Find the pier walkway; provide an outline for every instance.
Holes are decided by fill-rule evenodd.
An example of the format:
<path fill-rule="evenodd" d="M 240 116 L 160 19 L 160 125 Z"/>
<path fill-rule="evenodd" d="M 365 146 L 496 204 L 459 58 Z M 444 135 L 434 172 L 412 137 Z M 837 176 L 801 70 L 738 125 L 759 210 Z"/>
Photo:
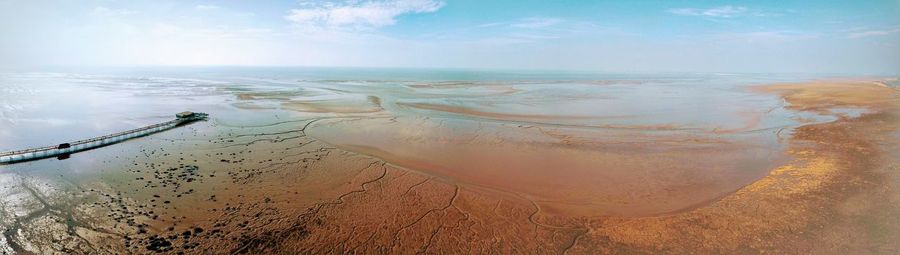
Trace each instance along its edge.
<path fill-rule="evenodd" d="M 165 122 L 121 132 L 83 140 L 59 144 L 59 145 L 5 152 L 0 152 L 0 164 L 7 164 L 39 159 L 53 157 L 66 158 L 70 154 L 78 152 L 108 145 L 166 130 L 182 125 L 199 120 L 206 120 L 207 114 L 203 113 L 183 112 L 176 114 L 175 120 Z"/>

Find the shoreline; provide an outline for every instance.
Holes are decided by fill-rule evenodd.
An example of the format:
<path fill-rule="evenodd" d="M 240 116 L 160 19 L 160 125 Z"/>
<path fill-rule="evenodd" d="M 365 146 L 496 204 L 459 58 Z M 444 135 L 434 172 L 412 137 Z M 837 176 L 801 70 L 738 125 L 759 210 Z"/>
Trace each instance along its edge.
<path fill-rule="evenodd" d="M 741 200 L 750 199 L 749 201 L 754 201 L 753 197 L 760 199 L 758 194 L 771 194 L 766 196 L 773 196 L 777 197 L 780 191 L 763 191 L 776 184 L 784 181 L 779 179 L 789 176 L 805 176 L 809 174 L 814 174 L 821 177 L 830 176 L 830 181 L 824 181 L 819 184 L 812 183 L 808 184 L 803 184 L 805 181 L 799 183 L 778 185 L 788 185 L 795 186 L 799 189 L 788 194 L 800 195 L 818 192 L 817 190 L 828 189 L 821 185 L 843 185 L 830 173 L 825 172 L 818 174 L 816 169 L 834 169 L 832 174 L 846 174 L 841 171 L 869 171 L 864 169 L 845 168 L 838 167 L 832 163 L 828 163 L 827 158 L 809 158 L 807 153 L 808 149 L 795 152 L 799 158 L 792 163 L 775 168 L 768 174 L 760 180 L 741 188 L 733 194 L 727 195 L 719 201 L 714 202 L 710 205 L 702 206 L 698 208 L 675 214 L 650 217 L 628 218 L 621 219 L 616 217 L 606 217 L 598 218 L 588 222 L 595 222 L 590 224 L 587 231 L 583 231 L 583 225 L 576 224 L 571 227 L 567 232 L 574 236 L 570 241 L 557 243 L 561 249 L 555 252 L 576 252 L 580 251 L 585 252 L 589 250 L 597 251 L 620 252 L 628 250 L 633 252 L 640 251 L 644 252 L 655 251 L 669 251 L 667 253 L 682 249 L 692 250 L 696 250 L 703 246 L 681 245 L 668 248 L 662 248 L 679 242 L 673 240 L 670 244 L 655 242 L 642 244 L 642 239 L 635 236 L 631 236 L 629 228 L 621 228 L 624 226 L 632 225 L 630 228 L 636 228 L 645 229 L 650 226 L 661 224 L 669 225 L 673 224 L 677 225 L 683 219 L 693 221 L 697 219 L 702 219 L 696 217 L 708 217 L 703 215 L 719 215 L 720 219 L 710 219 L 711 222 L 729 222 L 735 216 L 726 216 L 717 212 L 723 210 L 727 211 L 732 210 L 727 208 L 739 208 L 749 204 L 746 202 L 741 202 Z M 779 244 L 771 243 L 767 246 L 761 243 L 755 244 L 760 240 L 754 241 L 750 241 L 742 238 L 738 240 L 728 239 L 718 240 L 716 239 L 708 240 L 720 244 L 719 248 L 713 248 L 712 250 L 700 249 L 700 250 L 724 252 L 727 251 L 733 251 L 739 247 L 753 247 L 769 249 L 773 249 L 783 251 L 787 251 L 798 248 L 803 246 L 790 247 L 784 245 L 788 243 Z M 749 238 L 758 234 L 768 233 L 772 231 L 790 236 L 797 233 L 791 234 L 791 231 L 783 232 L 785 226 L 762 224 L 756 228 L 755 232 L 748 233 L 740 232 L 728 232 L 734 234 L 741 233 Z M 542 219 L 557 223 L 569 221 L 552 216 L 540 214 L 541 210 L 537 209 L 525 219 L 530 224 L 535 224 Z M 816 213 L 806 215 L 806 213 L 789 215 L 787 221 L 775 220 L 778 222 L 790 222 L 798 219 L 801 225 L 793 224 L 786 226 L 792 229 L 791 225 L 803 226 L 807 224 L 813 224 L 819 220 L 799 220 L 810 216 L 813 219 L 817 218 Z M 834 122 L 807 124 L 798 128 L 805 129 L 812 129 L 812 127 L 825 127 L 840 126 L 845 124 L 848 119 L 842 118 Z M 593 246 L 604 242 L 597 242 L 596 238 L 600 238 L 604 236 L 603 240 L 616 240 L 617 245 L 599 246 Z M 599 229 L 608 229 L 607 225 L 618 225 L 619 230 L 603 234 Z M 773 207 L 768 211 L 777 212 L 784 212 L 785 207 L 780 207 L 770 203 L 769 206 Z M 696 238 L 695 234 L 675 234 L 673 238 L 679 238 L 678 236 Z M 871 118 L 872 114 L 867 114 L 858 118 L 865 120 Z M 523 214 L 528 211 L 526 206 L 515 210 L 520 210 Z M 874 156 L 865 156 L 862 158 L 874 157 L 873 161 L 878 159 Z M 696 229 L 692 222 L 692 226 L 685 229 Z M 892 194 L 897 197 L 897 192 L 895 189 Z M 843 200 L 838 198 L 834 198 L 837 202 Z M 797 241 L 796 237 L 791 237 L 790 239 Z M 804 171 L 812 171 L 812 173 L 804 173 Z M 816 177 L 808 180 L 820 179 Z M 873 137 L 867 137 L 870 139 L 877 139 Z M 755 217 L 768 217 L 764 215 Z M 777 219 L 780 217 L 772 217 L 772 219 Z M 593 233 L 590 235 L 584 235 L 587 233 Z M 807 199 L 799 201 L 810 201 Z M 704 231 L 715 231 L 710 229 Z M 894 235 L 899 235 L 895 231 Z M 314 249 L 306 251 L 316 251 Z M 588 248 L 594 248 L 592 249 L 584 250 Z M 721 235 L 724 237 L 729 235 Z M 421 185 L 417 188 L 422 188 Z"/>
<path fill-rule="evenodd" d="M 858 85 L 816 86 L 815 82 L 768 85 L 765 92 L 785 99 L 790 111 L 826 113 L 836 116 L 831 122 L 800 123 L 790 134 L 780 134 L 790 161 L 767 169 L 765 175 L 722 195 L 671 213 L 648 215 L 580 215 L 570 210 L 554 211 L 548 200 L 467 182 L 415 168 L 407 168 L 367 154 L 343 149 L 306 132 L 316 132 L 318 125 L 328 126 L 333 116 L 250 126 L 220 124 L 215 121 L 145 141 L 135 141 L 91 152 L 95 157 L 109 159 L 112 167 L 100 179 L 84 183 L 71 181 L 74 200 L 90 203 L 54 206 L 71 209 L 71 215 L 42 214 L 21 225 L 26 231 L 15 236 L 19 248 L 50 247 L 44 252 L 62 248 L 100 253 L 138 252 L 237 253 L 677 253 L 889 253 L 900 250 L 892 241 L 900 237 L 900 223 L 889 222 L 900 214 L 900 162 L 896 162 L 900 144 L 895 135 L 900 129 L 900 102 L 895 88 L 859 89 Z M 449 127 L 449 136 L 494 147 L 494 133 L 514 152 L 531 147 L 573 150 L 560 155 L 571 156 L 576 148 L 593 151 L 606 142 L 646 140 L 647 144 L 661 144 L 660 151 L 688 140 L 716 148 L 715 139 L 663 139 L 658 136 L 631 136 L 642 131 L 629 130 L 564 132 L 530 127 L 502 127 L 476 136 L 462 131 L 469 130 L 457 122 L 411 126 L 433 131 Z M 44 243 L 28 231 L 39 228 L 56 229 L 55 218 L 71 217 L 76 222 L 69 240 Z M 350 117 L 363 119 L 341 122 L 351 127 L 386 127 L 409 123 L 409 117 L 392 120 L 379 114 Z M 48 185 L 22 179 L 25 187 L 38 187 L 38 197 L 49 197 Z M 871 109 L 858 115 L 846 115 L 830 109 L 850 106 Z M 446 142 L 451 148 L 461 148 L 451 139 L 420 140 Z M 29 167 L 52 166 L 51 162 L 32 162 Z M 203 131 L 217 131 L 214 137 L 206 137 Z M 338 131 L 351 141 L 353 133 Z M 618 144 L 614 151 L 632 147 Z M 63 225 L 59 233 L 71 233 Z M 181 135 L 189 138 L 168 141 Z M 873 95 L 886 100 L 869 100 Z M 382 104 L 395 102 L 385 98 Z M 545 177 L 533 180 L 553 181 Z"/>

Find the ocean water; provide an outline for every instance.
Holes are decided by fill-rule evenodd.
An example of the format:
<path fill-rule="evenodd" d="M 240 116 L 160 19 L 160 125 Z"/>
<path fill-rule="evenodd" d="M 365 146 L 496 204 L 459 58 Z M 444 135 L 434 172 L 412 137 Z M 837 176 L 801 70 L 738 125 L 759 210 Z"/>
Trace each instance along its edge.
<path fill-rule="evenodd" d="M 169 120 L 174 113 L 186 110 L 210 112 L 214 122 L 243 124 L 309 115 L 352 114 L 370 99 L 376 100 L 390 114 L 434 114 L 452 117 L 467 116 L 450 112 L 424 110 L 401 106 L 413 104 L 465 106 L 481 111 L 525 115 L 573 117 L 548 120 L 552 124 L 611 124 L 676 125 L 694 128 L 730 128 L 730 117 L 748 107 L 766 106 L 774 96 L 748 94 L 743 88 L 750 85 L 803 80 L 814 78 L 809 76 L 756 74 L 632 74 L 532 71 L 324 68 L 252 68 L 230 67 L 147 68 L 74 69 L 60 69 L 43 72 L 7 72 L 0 75 L 0 151 L 48 145 L 102 135 Z M 506 86 L 515 91 L 497 96 L 494 85 Z M 638 115 L 613 122 L 612 116 Z M 435 85 L 430 88 L 409 89 L 418 85 Z M 242 95 L 255 95 L 253 100 L 241 100 Z M 771 125 L 786 124 L 773 119 Z M 310 107 L 289 107 L 303 103 Z M 451 86 L 470 83 L 476 86 Z"/>

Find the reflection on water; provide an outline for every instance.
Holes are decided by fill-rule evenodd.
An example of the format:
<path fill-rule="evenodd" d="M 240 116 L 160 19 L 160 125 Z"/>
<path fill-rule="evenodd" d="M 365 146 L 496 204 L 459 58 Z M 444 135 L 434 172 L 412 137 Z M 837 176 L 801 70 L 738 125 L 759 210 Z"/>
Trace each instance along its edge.
<path fill-rule="evenodd" d="M 823 116 L 786 111 L 777 96 L 754 93 L 747 89 L 749 85 L 808 78 L 764 75 L 719 75 L 691 74 L 643 75 L 535 72 L 529 73 L 455 70 L 186 68 L 0 74 L 0 151 L 50 145 L 108 134 L 169 120 L 174 113 L 187 110 L 210 113 L 209 121 L 74 155 L 68 160 L 49 159 L 14 165 L 0 165 L 0 193 L 3 197 L 0 223 L 8 229 L 3 238 L 21 238 L 17 231 L 51 219 L 67 222 L 72 233 L 99 225 L 118 230 L 122 225 L 86 224 L 88 220 L 74 216 L 94 209 L 79 206 L 85 201 L 134 204 L 143 217 L 123 218 L 131 227 L 154 227 L 152 217 L 164 209 L 199 214 L 215 198 L 186 195 L 187 188 L 172 188 L 170 182 L 149 182 L 144 186 L 133 186 L 134 177 L 123 173 L 144 174 L 165 169 L 199 171 L 207 177 L 191 184 L 191 193 L 217 189 L 201 181 L 219 178 L 252 179 L 253 171 L 222 175 L 235 162 L 240 162 L 243 170 L 257 170 L 323 158 L 329 153 L 323 147 L 291 154 L 301 144 L 279 143 L 304 137 L 296 132 L 310 120 L 316 120 L 309 134 L 340 148 L 382 158 L 390 163 L 465 184 L 523 196 L 536 201 L 549 212 L 562 212 L 580 215 L 654 215 L 686 209 L 714 200 L 764 176 L 771 167 L 784 159 L 782 138 L 800 124 L 828 120 Z M 87 191 L 98 190 L 111 194 L 126 192 L 139 199 L 154 200 L 154 193 L 166 189 L 186 198 L 150 209 L 130 200 L 106 200 Z M 308 187 L 303 201 L 320 200 L 333 185 L 323 175 L 297 186 Z M 7 241 L 0 249 L 16 252 L 18 243 Z M 859 114 L 848 108 L 846 115 Z"/>
<path fill-rule="evenodd" d="M 0 76 L 2 105 L 0 120 L 0 150 L 10 150 L 49 145 L 107 134 L 169 120 L 174 113 L 186 110 L 211 113 L 211 122 L 239 125 L 303 118 L 362 116 L 368 118 L 396 117 L 449 119 L 456 123 L 476 123 L 497 126 L 539 127 L 567 138 L 546 142 L 550 144 L 574 146 L 571 136 L 584 135 L 596 145 L 610 139 L 628 141 L 634 134 L 673 137 L 694 137 L 731 143 L 750 141 L 771 151 L 781 150 L 775 132 L 816 116 L 798 116 L 781 108 L 782 102 L 773 96 L 747 92 L 746 86 L 778 79 L 790 80 L 798 77 L 784 77 L 733 75 L 636 75 L 614 74 L 479 72 L 460 70 L 438 71 L 413 70 L 299 69 L 268 69 L 200 68 L 183 70 L 175 69 L 113 70 L 76 73 L 8 73 Z M 396 138 L 389 141 L 355 144 L 390 151 L 406 145 L 421 146 L 409 142 L 410 137 L 398 132 L 402 127 L 380 129 L 378 136 Z M 89 153 L 66 162 L 38 163 L 72 167 L 74 172 L 103 167 L 96 162 L 81 162 L 93 158 Z M 377 125 L 381 124 L 347 122 L 341 127 L 331 127 L 332 131 L 350 138 L 355 125 Z M 494 127 L 497 140 L 517 132 Z M 609 130 L 629 130 L 633 133 L 613 137 Z M 432 136 L 417 137 L 425 144 L 433 144 Z M 577 157 L 563 157 L 555 160 L 578 163 Z M 757 176 L 766 168 L 760 165 L 750 176 Z M 431 125 L 436 119 L 413 125 Z M 330 141 L 341 145 L 346 141 Z M 736 185 L 727 185 L 729 191 Z"/>
<path fill-rule="evenodd" d="M 163 69 L 95 71 L 93 75 L 62 73 L 9 73 L 0 75 L 0 98 L 0 151 L 52 144 L 110 133 L 170 119 L 174 112 L 189 110 L 213 113 L 213 118 L 233 120 L 232 114 L 240 109 L 288 110 L 293 114 L 380 113 L 384 110 L 393 115 L 423 115 L 449 117 L 467 116 L 494 119 L 581 125 L 637 125 L 729 130 L 749 127 L 766 128 L 788 125 L 778 104 L 774 97 L 747 93 L 741 87 L 751 84 L 798 79 L 794 77 L 693 75 L 616 75 L 612 74 L 479 72 L 467 71 L 368 70 L 268 69 L 201 68 L 197 69 Z M 552 116 L 553 121 L 539 116 Z M 465 82 L 450 82 L 445 80 L 461 80 Z"/>

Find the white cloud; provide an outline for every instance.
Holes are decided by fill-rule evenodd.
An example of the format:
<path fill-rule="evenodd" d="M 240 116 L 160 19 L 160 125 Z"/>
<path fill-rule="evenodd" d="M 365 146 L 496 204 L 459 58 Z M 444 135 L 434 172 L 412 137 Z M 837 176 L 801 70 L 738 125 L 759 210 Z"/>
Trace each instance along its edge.
<path fill-rule="evenodd" d="M 530 17 L 528 18 L 522 18 L 514 21 L 506 22 L 497 22 L 485 23 L 477 25 L 471 28 L 484 28 L 507 27 L 515 28 L 534 29 L 545 28 L 555 26 L 559 24 L 564 22 L 564 20 L 557 18 L 535 17 Z"/>
<path fill-rule="evenodd" d="M 712 38 L 714 42 L 726 42 L 747 43 L 770 44 L 793 42 L 818 38 L 821 36 L 817 33 L 813 33 L 790 31 L 757 31 L 755 32 L 734 32 L 720 33 L 713 36 Z"/>
<path fill-rule="evenodd" d="M 542 28 L 552 26 L 557 24 L 561 22 L 561 19 L 551 18 L 539 18 L 536 17 L 532 18 L 527 18 L 523 19 L 519 22 L 511 24 L 512 27 L 523 28 Z"/>
<path fill-rule="evenodd" d="M 376 28 L 395 24 L 397 16 L 413 13 L 429 13 L 434 12 L 444 6 L 444 2 L 432 0 L 385 0 L 381 1 L 353 2 L 318 4 L 303 4 L 304 8 L 291 10 L 285 18 L 299 25 L 309 27 L 342 27 L 365 28 Z"/>
<path fill-rule="evenodd" d="M 504 22 L 490 22 L 492 23 L 488 23 L 480 24 L 473 27 L 475 28 L 485 28 L 501 26 L 509 24 L 510 23 Z"/>
<path fill-rule="evenodd" d="M 461 41 L 469 45 L 489 45 L 497 46 L 508 45 L 525 44 L 538 43 L 542 41 L 552 40 L 561 38 L 561 36 L 557 35 L 538 33 L 513 33 L 509 34 L 495 36 L 469 41 Z"/>
<path fill-rule="evenodd" d="M 593 22 L 575 21 L 558 18 L 535 17 L 520 18 L 504 22 L 493 22 L 447 30 L 436 30 L 422 35 L 420 39 L 445 42 L 455 42 L 473 45 L 485 45 L 494 46 L 498 45 L 529 44 L 588 37 L 605 36 L 635 36 L 634 32 L 626 32 L 619 28 L 601 26 Z"/>
<path fill-rule="evenodd" d="M 747 11 L 747 7 L 737 6 L 719 6 L 721 7 L 707 8 L 709 9 L 693 8 L 685 8 L 671 9 L 667 12 L 678 15 L 691 16 L 700 16 L 718 18 L 731 18 L 739 16 L 743 14 Z"/>
<path fill-rule="evenodd" d="M 196 5 L 195 8 L 199 10 L 209 10 L 218 9 L 219 7 L 215 5 L 207 5 L 199 4 L 201 5 Z"/>
<path fill-rule="evenodd" d="M 876 36 L 883 36 L 898 33 L 900 33 L 900 28 L 893 28 L 895 29 L 877 30 L 872 30 L 853 32 L 848 34 L 846 38 L 855 39 Z"/>
<path fill-rule="evenodd" d="M 91 16 L 100 17 L 109 17 L 124 16 L 136 13 L 135 11 L 120 9 L 111 9 L 106 7 L 100 6 L 98 6 L 93 9 L 90 13 Z"/>

